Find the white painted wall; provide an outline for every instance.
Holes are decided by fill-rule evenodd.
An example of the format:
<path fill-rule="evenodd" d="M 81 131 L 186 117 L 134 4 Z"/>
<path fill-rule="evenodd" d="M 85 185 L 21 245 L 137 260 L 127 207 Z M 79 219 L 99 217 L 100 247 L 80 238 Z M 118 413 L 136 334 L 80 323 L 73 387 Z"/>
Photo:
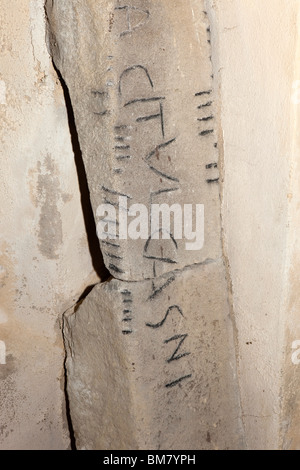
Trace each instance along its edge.
<path fill-rule="evenodd" d="M 300 448 L 299 414 L 300 366 L 292 363 L 292 344 L 300 338 L 300 293 L 299 200 L 300 174 L 299 105 L 291 101 L 294 80 L 300 80 L 299 0 L 207 0 L 212 23 L 213 55 L 215 74 L 219 84 L 220 112 L 219 132 L 223 140 L 222 211 L 225 250 L 232 287 L 232 309 L 236 325 L 236 339 L 242 409 L 247 445 L 251 449 Z M 46 48 L 43 0 L 0 0 L 0 116 L 1 120 L 0 225 L 0 449 L 66 449 L 70 444 L 64 415 L 63 370 L 64 355 L 60 325 L 61 313 L 74 303 L 87 285 L 96 281 L 88 249 L 80 203 L 80 198 L 63 95 Z"/>
<path fill-rule="evenodd" d="M 221 107 L 220 133 L 223 139 L 223 174 L 222 211 L 224 234 L 224 245 L 231 277 L 233 310 L 237 331 L 237 344 L 242 411 L 248 448 L 252 449 L 281 448 L 284 428 L 289 428 L 290 415 L 282 408 L 286 392 L 286 377 L 291 366 L 291 341 L 286 344 L 285 330 L 288 322 L 295 335 L 299 329 L 295 307 L 292 322 L 287 305 L 289 282 L 286 276 L 291 264 L 295 266 L 297 232 L 299 232 L 299 142 L 295 147 L 295 116 L 291 99 L 296 66 L 299 71 L 299 63 L 295 61 L 298 37 L 297 26 L 299 4 L 298 0 L 223 0 L 210 2 L 215 52 L 215 72 L 218 78 Z M 300 445 L 298 431 L 298 440 L 292 443 L 296 447 Z M 299 288 L 296 297 L 298 303 Z M 290 402 L 290 414 L 293 407 Z"/>
<path fill-rule="evenodd" d="M 64 354 L 60 324 L 61 314 L 77 300 L 87 285 L 96 280 L 91 263 L 84 226 L 77 177 L 71 143 L 63 94 L 45 45 L 44 0 L 0 0 L 0 8 L 0 142 L 1 169 L 0 174 L 0 402 L 0 449 L 66 449 L 69 445 L 69 436 L 65 420 L 63 368 Z"/>

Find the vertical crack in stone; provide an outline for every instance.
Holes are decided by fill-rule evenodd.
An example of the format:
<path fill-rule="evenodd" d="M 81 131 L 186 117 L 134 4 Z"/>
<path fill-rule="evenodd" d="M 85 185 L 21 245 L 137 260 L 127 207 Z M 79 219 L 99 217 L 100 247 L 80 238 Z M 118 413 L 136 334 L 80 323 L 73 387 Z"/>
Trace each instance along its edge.
<path fill-rule="evenodd" d="M 64 368 L 64 386 L 65 406 L 67 423 L 69 432 L 70 442 L 70 450 L 77 450 L 76 443 L 75 435 L 72 420 L 70 407 L 70 403 L 68 391 L 68 374 L 66 365 L 67 357 L 67 351 L 66 342 L 67 340 L 64 333 L 64 327 L 65 319 L 63 314 L 62 321 L 62 332 L 64 345 L 65 349 Z"/>
<path fill-rule="evenodd" d="M 66 352 L 67 395 L 77 449 L 187 449 L 240 448 L 239 405 L 237 398 L 232 325 L 229 314 L 226 275 L 222 256 L 217 135 L 210 44 L 210 28 L 203 1 L 188 3 L 184 0 L 158 2 L 151 0 L 88 0 L 82 3 L 75 0 L 49 1 L 45 3 L 49 25 L 49 45 L 54 61 L 70 91 L 72 107 L 67 93 L 67 105 L 71 112 L 71 127 L 75 129 L 73 109 L 81 148 L 79 173 L 87 174 L 91 218 L 97 217 L 99 205 L 105 203 L 113 210 L 118 206 L 119 210 L 115 223 L 118 227 L 129 203 L 143 203 L 148 210 L 155 204 L 204 204 L 206 217 L 205 243 L 202 249 L 186 249 L 187 238 L 154 239 L 151 232 L 148 239 L 118 236 L 113 243 L 102 240 L 104 263 L 116 279 L 96 285 L 64 319 L 64 333 Z M 75 146 L 79 146 L 76 132 Z"/>

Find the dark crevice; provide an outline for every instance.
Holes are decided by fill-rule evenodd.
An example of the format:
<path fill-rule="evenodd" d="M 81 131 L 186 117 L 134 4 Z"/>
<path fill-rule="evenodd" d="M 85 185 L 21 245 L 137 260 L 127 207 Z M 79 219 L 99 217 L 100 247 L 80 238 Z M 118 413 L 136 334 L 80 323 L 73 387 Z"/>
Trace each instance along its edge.
<path fill-rule="evenodd" d="M 110 273 L 105 266 L 102 255 L 99 242 L 96 231 L 96 226 L 92 209 L 86 173 L 82 156 L 80 145 L 76 128 L 74 114 L 68 89 L 59 71 L 54 64 L 53 64 L 61 84 L 63 90 L 67 112 L 69 128 L 77 173 L 80 193 L 81 195 L 81 203 L 89 249 L 94 269 L 100 278 L 102 283 L 110 277 Z"/>
<path fill-rule="evenodd" d="M 87 286 L 83 292 L 78 299 L 77 304 L 82 302 L 85 299 L 95 286 L 97 284 L 93 284 L 88 286 Z"/>
<path fill-rule="evenodd" d="M 83 292 L 78 299 L 77 304 L 75 308 L 76 308 L 78 304 L 82 302 L 88 295 L 98 283 L 96 284 L 94 284 L 87 286 Z M 115 279 L 109 272 L 107 278 L 102 281 L 101 283 L 103 283 L 109 281 L 113 279 Z"/>
<path fill-rule="evenodd" d="M 87 286 L 83 292 L 78 299 L 75 306 L 74 307 L 74 314 L 77 311 L 81 304 L 84 300 L 89 294 L 97 284 L 94 284 Z"/>
<path fill-rule="evenodd" d="M 56 72 L 61 84 L 63 90 L 67 113 L 72 146 L 75 164 L 77 172 L 79 188 L 81 197 L 81 204 L 89 250 L 93 267 L 100 279 L 100 282 L 104 282 L 112 276 L 105 266 L 102 255 L 99 242 L 96 231 L 96 226 L 90 199 L 90 194 L 81 150 L 75 123 L 75 119 L 70 97 L 68 89 L 59 71 L 53 63 Z M 64 372 L 64 389 L 66 417 L 69 431 L 70 441 L 70 450 L 77 450 L 75 436 L 70 408 L 70 402 L 68 392 L 68 374 L 66 365 L 68 348 L 65 343 L 64 330 L 64 324 L 62 330 L 65 347 Z M 84 291 L 78 300 L 75 311 L 84 299 L 93 289 L 94 285 L 89 285 Z"/>

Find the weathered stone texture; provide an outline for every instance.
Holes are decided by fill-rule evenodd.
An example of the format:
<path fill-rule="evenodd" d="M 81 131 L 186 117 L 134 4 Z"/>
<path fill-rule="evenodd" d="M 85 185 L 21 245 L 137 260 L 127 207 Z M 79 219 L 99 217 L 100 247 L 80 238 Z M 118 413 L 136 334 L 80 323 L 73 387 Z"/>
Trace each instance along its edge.
<path fill-rule="evenodd" d="M 210 30 L 203 2 L 192 2 L 188 7 L 185 1 L 153 1 L 147 0 L 113 1 L 79 0 L 47 1 L 47 11 L 49 22 L 49 44 L 55 63 L 69 88 L 86 169 L 95 219 L 99 204 L 106 203 L 116 207 L 121 194 L 129 204 L 141 203 L 150 208 L 150 204 L 205 204 L 205 243 L 201 250 L 185 250 L 186 240 L 152 240 L 148 246 L 145 240 L 118 239 L 115 248 L 100 242 L 106 265 L 114 277 L 129 280 L 147 279 L 153 276 L 153 260 L 157 275 L 198 262 L 219 257 L 221 252 L 218 174 L 218 156 L 212 71 L 210 56 Z"/>
<path fill-rule="evenodd" d="M 129 203 L 154 203 L 205 204 L 205 238 L 203 250 L 187 251 L 184 240 L 157 242 L 116 240 L 114 244 L 101 243 L 106 264 L 114 278 L 96 287 L 65 319 L 64 337 L 67 350 L 67 388 L 78 449 L 199 448 L 299 449 L 300 326 L 299 321 L 299 225 L 299 87 L 299 0 L 14 0 L 0 1 L 0 10 L 0 157 L 0 449 L 67 449 L 70 445 L 65 406 L 64 358 L 61 315 L 81 298 L 85 288 L 100 281 L 93 268 L 101 263 L 101 253 L 91 261 L 86 233 L 92 242 L 94 221 L 85 207 L 83 220 L 81 202 L 89 204 L 84 172 L 71 118 L 71 140 L 64 94 L 46 46 L 45 24 L 48 23 L 48 48 L 69 89 L 86 170 L 96 224 L 98 205 L 106 201 L 114 209 L 121 194 Z M 234 329 L 230 320 L 221 247 L 218 171 L 222 182 L 222 242 L 226 263 Z M 236 347 L 240 403 L 238 398 L 233 336 Z M 78 168 L 80 189 L 74 163 L 74 152 Z"/>
<path fill-rule="evenodd" d="M 235 371 L 235 357 L 232 326 L 226 295 L 223 263 L 219 261 L 189 268 L 181 272 L 175 272 L 153 282 L 122 282 L 115 279 L 96 286 L 75 312 L 66 318 L 65 338 L 68 349 L 67 369 L 68 375 L 68 391 L 77 447 L 81 449 L 224 449 L 241 448 L 242 437 Z"/>
<path fill-rule="evenodd" d="M 77 445 L 83 449 L 146 448 L 164 449 L 231 448 L 239 447 L 242 440 L 236 379 L 232 328 L 227 301 L 227 289 L 221 255 L 218 150 L 210 43 L 210 29 L 204 2 L 135 0 L 123 1 L 47 1 L 49 28 L 49 45 L 55 62 L 69 89 L 86 170 L 95 218 L 99 204 L 105 203 L 114 208 L 122 201 L 117 224 L 118 239 L 100 242 L 105 262 L 112 275 L 117 279 L 96 287 L 67 321 L 65 337 L 68 348 L 68 392 Z M 187 238 L 172 237 L 167 240 L 121 239 L 121 220 L 131 203 L 154 204 L 205 204 L 205 241 L 202 249 L 186 250 Z"/>
<path fill-rule="evenodd" d="M 227 253 L 233 293 L 233 303 L 238 345 L 239 381 L 247 448 L 254 449 L 300 448 L 299 423 L 299 367 L 292 362 L 293 342 L 300 338 L 299 319 L 299 126 L 299 2 L 295 0 L 261 0 L 221 2 L 210 0 L 214 21 L 212 29 L 216 47 L 215 62 L 219 77 L 224 157 L 223 213 L 224 229 L 224 246 Z"/>
<path fill-rule="evenodd" d="M 1 162 L 0 179 L 0 432 L 0 450 L 49 450 L 70 448 L 70 439 L 66 417 L 64 387 L 64 351 L 60 322 L 63 312 L 77 301 L 85 287 L 99 279 L 94 272 L 89 251 L 80 201 L 80 195 L 69 130 L 64 96 L 45 43 L 45 23 L 44 0 L 0 1 L 0 158 Z"/>

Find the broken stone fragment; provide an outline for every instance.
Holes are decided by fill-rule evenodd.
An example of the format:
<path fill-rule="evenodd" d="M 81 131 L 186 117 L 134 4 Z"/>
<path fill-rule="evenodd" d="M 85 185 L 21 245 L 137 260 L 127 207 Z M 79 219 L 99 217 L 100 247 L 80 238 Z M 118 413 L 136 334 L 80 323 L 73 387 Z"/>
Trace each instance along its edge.
<path fill-rule="evenodd" d="M 71 417 L 78 449 L 235 449 L 241 446 L 241 435 L 232 326 L 228 308 L 223 262 L 219 261 L 188 268 L 181 272 L 173 272 L 153 281 L 131 282 L 112 280 L 96 286 L 75 312 L 67 316 L 64 334 L 67 347 L 67 370 Z"/>
<path fill-rule="evenodd" d="M 101 240 L 101 247 L 106 266 L 114 277 L 126 280 L 138 280 L 147 279 L 209 259 L 218 259 L 221 253 L 219 187 L 217 136 L 212 75 L 209 25 L 203 1 L 167 0 L 162 1 L 146 0 L 85 0 L 47 0 L 46 7 L 49 24 L 49 44 L 54 61 L 68 87 L 75 116 L 76 125 L 86 170 L 94 216 L 98 225 L 97 208 L 106 203 L 117 215 L 114 228 L 111 218 L 108 227 L 116 229 L 117 238 L 113 240 Z M 194 206 L 193 226 L 195 231 L 195 208 L 197 204 L 204 204 L 204 247 L 198 229 L 193 249 L 186 249 L 190 242 L 185 221 L 178 223 L 183 230 L 183 239 L 176 238 L 171 224 L 169 239 L 149 239 L 155 231 L 151 214 L 152 204 L 178 204 L 182 211 L 187 203 Z M 142 204 L 147 208 L 149 216 L 148 239 L 123 239 L 119 232 L 121 216 L 128 215 L 128 223 L 135 218 L 128 214 L 132 204 Z M 119 197 L 124 200 L 119 210 Z"/>
<path fill-rule="evenodd" d="M 96 0 L 52 0 L 47 2 L 50 48 L 56 65 L 69 89 L 88 181 L 93 209 L 105 262 L 114 279 L 95 287 L 74 313 L 66 317 L 64 333 L 67 350 L 67 384 L 72 421 L 78 449 L 191 449 L 240 448 L 241 440 L 232 325 L 229 315 L 224 267 L 221 260 L 221 247 L 217 132 L 210 55 L 210 30 L 203 2 L 136 0 L 120 1 Z M 171 232 L 169 239 L 155 239 L 152 225 L 152 205 L 164 203 L 185 209 L 187 204 L 203 204 L 205 212 L 204 247 L 187 250 L 190 239 L 186 231 L 187 221 L 183 220 L 183 239 Z M 132 216 L 132 204 L 143 204 L 149 213 L 150 233 L 143 240 L 124 236 L 124 220 Z M 107 205 L 107 224 L 116 238 L 103 241 L 99 227 L 102 203 Z"/>

